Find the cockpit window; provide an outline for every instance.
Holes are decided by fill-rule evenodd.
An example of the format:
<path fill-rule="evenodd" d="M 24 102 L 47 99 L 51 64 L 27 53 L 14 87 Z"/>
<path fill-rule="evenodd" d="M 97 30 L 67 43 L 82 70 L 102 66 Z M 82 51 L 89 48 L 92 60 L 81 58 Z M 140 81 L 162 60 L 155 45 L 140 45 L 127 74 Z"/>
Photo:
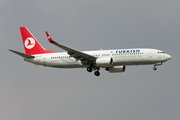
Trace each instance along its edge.
<path fill-rule="evenodd" d="M 160 54 L 164 53 L 166 52 L 160 51 L 156 52 Z"/>

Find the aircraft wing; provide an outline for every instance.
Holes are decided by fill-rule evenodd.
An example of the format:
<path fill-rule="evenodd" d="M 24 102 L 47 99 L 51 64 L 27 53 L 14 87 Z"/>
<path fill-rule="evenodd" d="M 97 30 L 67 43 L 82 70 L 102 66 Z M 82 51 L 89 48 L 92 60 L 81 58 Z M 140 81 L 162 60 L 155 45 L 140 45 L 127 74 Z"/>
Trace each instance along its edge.
<path fill-rule="evenodd" d="M 13 50 L 9 49 L 11 50 L 8 50 L 16 54 L 22 56 L 20 57 L 29 58 L 36 58 L 34 56 L 23 53 Z"/>
<path fill-rule="evenodd" d="M 82 64 L 83 63 L 90 61 L 93 61 L 97 59 L 97 58 L 93 56 L 82 52 L 71 48 L 58 43 L 52 40 L 52 39 L 46 30 L 47 39 L 48 37 L 49 42 L 61 48 L 62 50 L 63 48 L 66 52 L 67 50 L 67 53 L 71 56 L 69 57 L 73 57 L 77 60 L 81 60 Z"/>

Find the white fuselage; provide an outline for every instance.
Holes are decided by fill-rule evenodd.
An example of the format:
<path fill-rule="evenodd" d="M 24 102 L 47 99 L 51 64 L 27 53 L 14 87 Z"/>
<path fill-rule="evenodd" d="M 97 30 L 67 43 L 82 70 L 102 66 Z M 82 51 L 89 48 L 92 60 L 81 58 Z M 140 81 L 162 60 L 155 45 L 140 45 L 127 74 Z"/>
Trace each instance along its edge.
<path fill-rule="evenodd" d="M 160 65 L 164 62 L 172 58 L 171 57 L 171 56 L 167 54 L 160 50 L 154 49 L 141 48 L 121 49 L 106 50 L 86 51 L 80 51 L 61 44 L 53 40 L 47 31 L 45 32 L 47 36 L 48 41 L 52 44 L 66 51 L 67 52 L 60 52 L 58 53 L 55 51 L 48 50 L 42 47 L 38 41 L 36 39 L 26 27 L 20 27 L 21 34 L 24 48 L 25 49 L 25 53 L 20 52 L 13 50 L 8 50 L 24 58 L 25 61 L 38 65 L 46 66 L 50 67 L 59 68 L 85 68 L 89 72 L 95 71 L 94 74 L 96 76 L 100 76 L 100 71 L 99 73 L 100 68 L 105 68 L 105 70 L 111 72 L 109 73 L 114 73 L 125 72 L 126 66 L 129 65 L 145 65 L 152 64 L 154 65 L 153 70 L 157 70 L 156 66 Z"/>
<path fill-rule="evenodd" d="M 148 49 L 142 48 L 144 49 L 139 48 L 135 48 L 133 49 L 121 49 L 107 50 L 89 51 L 81 51 L 84 53 L 94 56 L 98 58 L 103 58 L 101 57 L 107 58 L 105 57 L 112 58 L 113 60 L 113 66 L 130 65 L 138 65 L 155 64 L 162 63 L 170 59 L 171 57 L 170 55 L 166 54 L 160 50 L 154 49 Z M 62 52 L 58 53 L 54 53 L 42 54 L 35 55 L 34 54 L 35 58 L 29 58 L 31 59 L 25 58 L 25 62 L 26 61 L 39 65 L 47 66 L 51 67 L 64 68 L 79 68 L 88 67 L 87 65 L 83 65 L 80 60 L 78 60 L 68 55 L 67 52 Z"/>

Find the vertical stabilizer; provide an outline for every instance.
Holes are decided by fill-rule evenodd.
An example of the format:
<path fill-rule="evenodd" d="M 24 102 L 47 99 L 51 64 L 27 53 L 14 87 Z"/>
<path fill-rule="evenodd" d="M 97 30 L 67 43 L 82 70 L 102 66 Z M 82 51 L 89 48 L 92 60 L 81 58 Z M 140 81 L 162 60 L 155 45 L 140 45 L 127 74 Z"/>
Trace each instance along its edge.
<path fill-rule="evenodd" d="M 21 34 L 23 42 L 24 47 L 26 54 L 33 55 L 39 54 L 52 53 L 56 53 L 56 52 L 44 49 L 36 39 L 26 27 L 20 27 Z"/>

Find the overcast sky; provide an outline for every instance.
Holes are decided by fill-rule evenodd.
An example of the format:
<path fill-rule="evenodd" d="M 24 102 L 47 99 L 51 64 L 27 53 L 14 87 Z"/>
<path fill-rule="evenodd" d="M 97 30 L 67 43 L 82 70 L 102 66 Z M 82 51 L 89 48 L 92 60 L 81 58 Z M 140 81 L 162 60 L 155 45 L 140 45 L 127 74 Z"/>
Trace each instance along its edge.
<path fill-rule="evenodd" d="M 0 0 L 0 37 L 1 41 L 0 48 L 0 66 L 0 120 L 116 120 L 120 119 L 125 120 L 180 120 L 180 62 L 180 5 L 180 0 L 57 0 Z M 63 50 L 49 43 L 44 32 L 47 30 L 55 41 L 79 50 L 89 50 L 127 48 L 153 48 L 162 50 L 171 55 L 172 59 L 159 66 L 157 71 L 153 71 L 153 65 L 141 66 L 127 66 L 126 72 L 113 74 L 101 69 L 101 77 L 96 77 L 93 73 L 89 73 L 84 69 L 61 69 L 38 66 L 26 62 L 19 56 L 8 51 L 8 49 L 13 49 L 24 53 L 22 41 L 19 28 L 25 25 L 38 40 L 45 49 L 62 52 Z"/>

